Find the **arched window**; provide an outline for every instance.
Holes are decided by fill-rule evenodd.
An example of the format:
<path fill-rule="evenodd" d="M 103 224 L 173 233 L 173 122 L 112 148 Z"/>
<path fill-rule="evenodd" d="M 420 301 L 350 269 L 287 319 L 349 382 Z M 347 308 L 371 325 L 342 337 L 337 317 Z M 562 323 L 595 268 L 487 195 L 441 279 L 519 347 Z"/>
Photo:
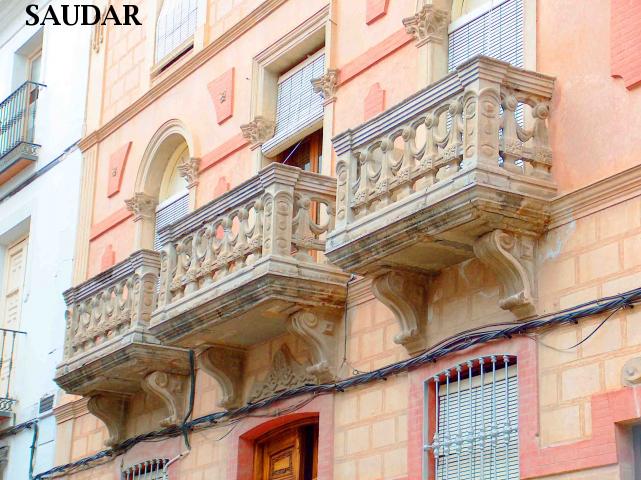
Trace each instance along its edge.
<path fill-rule="evenodd" d="M 158 251 L 164 242 L 161 230 L 166 226 L 172 223 L 188 213 L 189 209 L 189 195 L 187 182 L 180 172 L 179 165 L 184 162 L 189 160 L 189 149 L 185 143 L 181 143 L 173 152 L 170 157 L 161 182 L 158 201 L 158 205 L 156 209 L 156 222 L 154 242 L 154 249 Z"/>
<path fill-rule="evenodd" d="M 198 0 L 164 0 L 159 13 L 156 25 L 155 59 L 157 64 L 174 52 L 184 51 L 192 39 L 196 30 L 198 13 Z"/>

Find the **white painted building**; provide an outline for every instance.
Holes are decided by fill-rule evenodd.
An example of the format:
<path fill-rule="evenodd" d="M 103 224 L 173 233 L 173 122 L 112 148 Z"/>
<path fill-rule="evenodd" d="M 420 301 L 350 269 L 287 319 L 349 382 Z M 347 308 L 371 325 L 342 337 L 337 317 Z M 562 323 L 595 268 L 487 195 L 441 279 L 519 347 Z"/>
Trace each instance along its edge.
<path fill-rule="evenodd" d="M 0 0 L 0 328 L 0 346 L 3 350 L 0 368 L 0 480 L 28 480 L 31 463 L 35 474 L 53 467 L 55 450 L 55 421 L 52 410 L 58 390 L 52 379 L 55 367 L 62 357 L 65 324 L 62 313 L 65 309 L 62 292 L 71 286 L 78 209 L 81 154 L 76 145 L 82 134 L 86 95 L 87 68 L 90 45 L 91 26 L 26 26 L 26 5 L 34 1 Z M 28 428 L 11 429 L 26 424 Z"/>

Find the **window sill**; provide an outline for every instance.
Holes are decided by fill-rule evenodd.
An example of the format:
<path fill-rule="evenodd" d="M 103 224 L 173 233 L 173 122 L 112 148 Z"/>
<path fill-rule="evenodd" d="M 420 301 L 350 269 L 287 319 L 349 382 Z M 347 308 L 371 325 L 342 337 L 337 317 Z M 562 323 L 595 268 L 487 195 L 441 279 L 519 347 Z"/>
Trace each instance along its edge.
<path fill-rule="evenodd" d="M 152 81 L 162 77 L 165 72 L 169 70 L 176 64 L 183 63 L 185 59 L 191 56 L 190 54 L 194 49 L 194 37 L 192 36 L 156 63 L 151 70 L 150 74 Z"/>

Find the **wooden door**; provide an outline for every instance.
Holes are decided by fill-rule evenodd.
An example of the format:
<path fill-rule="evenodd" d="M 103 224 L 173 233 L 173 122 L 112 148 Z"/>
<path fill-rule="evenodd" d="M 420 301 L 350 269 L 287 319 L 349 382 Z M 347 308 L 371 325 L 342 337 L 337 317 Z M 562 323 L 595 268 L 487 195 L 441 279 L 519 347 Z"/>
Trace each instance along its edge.
<path fill-rule="evenodd" d="M 317 446 L 318 430 L 317 425 L 308 423 L 289 427 L 285 430 L 272 433 L 257 442 L 256 446 L 255 467 L 255 480 L 314 480 L 317 476 Z"/>

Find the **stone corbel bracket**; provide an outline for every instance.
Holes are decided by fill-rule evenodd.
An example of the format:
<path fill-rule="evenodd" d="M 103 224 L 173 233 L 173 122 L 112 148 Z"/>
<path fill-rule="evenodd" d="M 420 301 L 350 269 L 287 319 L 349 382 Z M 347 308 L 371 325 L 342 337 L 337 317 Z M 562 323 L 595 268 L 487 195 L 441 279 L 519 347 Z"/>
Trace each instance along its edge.
<path fill-rule="evenodd" d="M 106 446 L 111 447 L 117 445 L 125 439 L 125 418 L 128 400 L 125 396 L 107 393 L 99 393 L 90 397 L 87 403 L 87 408 L 89 412 L 100 420 L 106 425 L 109 435 L 105 443 Z"/>
<path fill-rule="evenodd" d="M 426 348 L 426 328 L 428 312 L 427 288 L 430 276 L 420 273 L 401 271 L 388 271 L 374 278 L 372 282 L 372 291 L 376 298 L 388 307 L 394 314 L 401 327 L 400 333 L 394 338 L 395 343 L 403 345 L 410 355 L 418 353 Z"/>
<path fill-rule="evenodd" d="M 289 317 L 288 329 L 291 333 L 300 338 L 310 347 L 313 358 L 313 365 L 307 367 L 307 372 L 315 376 L 320 383 L 335 380 L 335 371 L 334 364 L 336 356 L 336 347 L 335 326 L 339 316 L 329 312 L 306 310 L 300 310 Z"/>
<path fill-rule="evenodd" d="M 527 236 L 521 236 L 497 229 L 478 238 L 473 246 L 475 254 L 483 264 L 492 270 L 503 287 L 505 296 L 499 300 L 499 305 L 502 309 L 509 310 L 519 319 L 524 319 L 536 315 L 535 250 L 535 239 Z"/>
<path fill-rule="evenodd" d="M 219 346 L 212 346 L 199 355 L 198 359 L 200 368 L 217 381 L 222 391 L 222 395 L 218 402 L 219 406 L 228 410 L 242 406 L 243 402 L 242 393 L 244 368 L 245 362 L 245 351 L 229 347 Z"/>
<path fill-rule="evenodd" d="M 622 369 L 622 381 L 623 385 L 630 386 L 632 387 L 641 385 L 641 357 L 636 357 L 628 360 L 624 365 Z"/>
<path fill-rule="evenodd" d="M 176 426 L 182 423 L 186 415 L 189 404 L 190 381 L 189 376 L 156 371 L 149 374 L 142 380 L 141 385 L 144 391 L 161 399 L 167 410 L 168 414 L 159 424 L 163 427 Z"/>

